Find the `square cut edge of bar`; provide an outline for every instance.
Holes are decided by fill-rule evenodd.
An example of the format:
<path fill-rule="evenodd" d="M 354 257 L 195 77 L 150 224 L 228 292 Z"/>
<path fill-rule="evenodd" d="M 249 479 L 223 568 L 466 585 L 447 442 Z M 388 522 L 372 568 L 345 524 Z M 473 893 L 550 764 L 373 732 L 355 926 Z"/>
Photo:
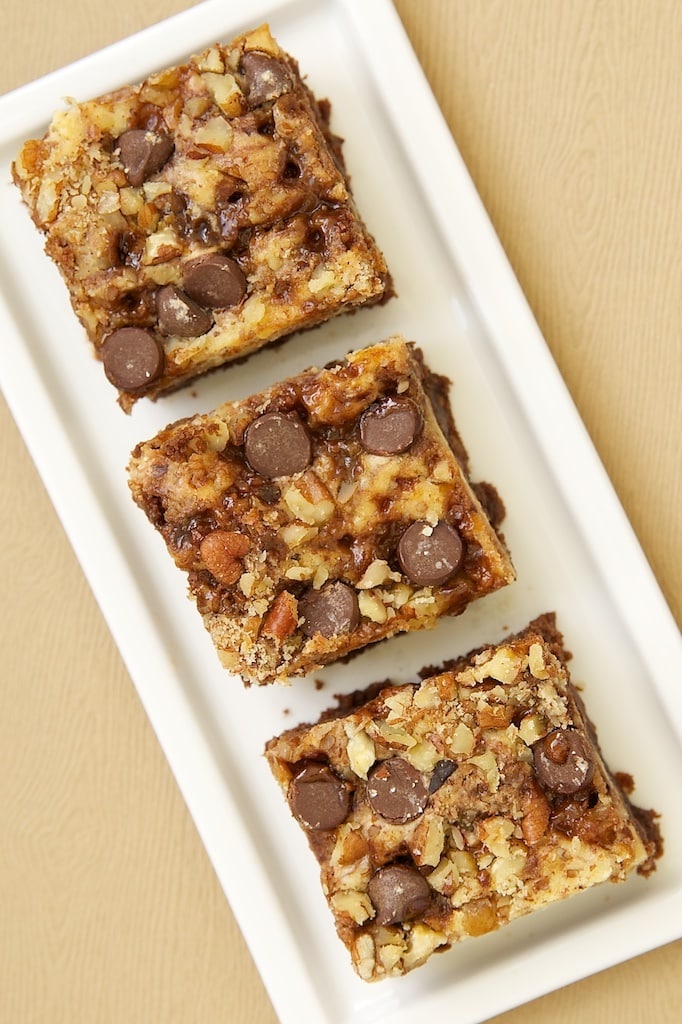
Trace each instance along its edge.
<path fill-rule="evenodd" d="M 162 536 L 177 565 L 187 573 L 190 591 L 224 665 L 250 683 L 286 682 L 400 632 L 434 627 L 443 616 L 460 613 L 472 602 L 514 581 L 514 569 L 498 524 L 505 510 L 494 488 L 470 483 L 467 456 L 449 409 L 447 379 L 428 370 L 419 349 L 397 334 L 322 369 L 312 368 L 248 398 L 172 424 L 134 449 L 128 470 L 133 497 Z M 275 423 L 269 449 L 261 443 Z"/>
<path fill-rule="evenodd" d="M 45 235 L 45 250 L 63 275 L 73 308 L 126 412 L 143 396 L 157 398 L 213 369 L 244 358 L 264 346 L 363 305 L 384 301 L 394 293 L 386 262 L 357 209 L 346 174 L 341 142 L 330 127 L 330 102 L 317 100 L 301 77 L 296 60 L 280 48 L 265 25 L 226 44 L 216 44 L 182 64 L 154 73 L 142 82 L 57 111 L 43 138 L 26 140 L 12 166 L 13 176 L 37 228 Z"/>
<path fill-rule="evenodd" d="M 621 882 L 635 870 L 647 876 L 663 850 L 655 813 L 634 807 L 603 759 L 595 731 L 569 675 L 562 638 L 552 613 L 538 617 L 522 632 L 424 673 L 421 684 L 378 684 L 345 697 L 316 723 L 299 725 L 268 741 L 265 753 L 274 776 L 319 863 L 323 888 L 339 935 L 359 976 L 368 982 L 406 973 L 463 939 L 484 935 L 507 923 L 605 881 Z"/>

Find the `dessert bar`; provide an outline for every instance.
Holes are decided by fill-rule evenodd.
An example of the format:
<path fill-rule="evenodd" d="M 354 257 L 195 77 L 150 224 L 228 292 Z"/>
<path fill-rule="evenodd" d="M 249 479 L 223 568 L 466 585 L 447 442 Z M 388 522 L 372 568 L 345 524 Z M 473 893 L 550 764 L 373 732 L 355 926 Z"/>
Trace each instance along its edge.
<path fill-rule="evenodd" d="M 386 263 L 357 212 L 345 174 L 340 141 L 329 129 L 330 103 L 318 102 L 301 79 L 296 61 L 281 49 L 264 26 L 225 45 L 216 45 L 182 65 L 156 73 L 142 83 L 58 111 L 44 137 L 26 142 L 13 166 L 13 175 L 37 227 L 46 235 L 46 250 L 65 278 L 72 304 L 127 412 L 141 395 L 155 397 L 280 338 L 361 305 L 381 301 L 392 293 Z"/>
<path fill-rule="evenodd" d="M 299 725 L 267 743 L 266 758 L 321 866 L 322 885 L 341 937 L 361 978 L 370 981 L 405 973 L 425 962 L 431 954 L 467 937 L 483 935 L 522 915 L 607 880 L 618 883 L 634 870 L 649 874 L 662 848 L 654 813 L 633 809 L 618 780 L 629 790 L 630 777 L 612 775 L 603 760 L 594 731 L 566 668 L 567 655 L 553 615 L 545 615 L 497 646 L 486 647 L 427 674 L 419 685 L 381 685 L 353 695 L 314 725 Z"/>
<path fill-rule="evenodd" d="M 426 369 L 420 351 L 397 335 L 322 369 L 313 368 L 251 397 L 172 424 L 133 451 L 128 473 L 133 497 L 163 537 L 176 564 L 188 574 L 189 588 L 224 665 L 252 684 L 285 681 L 397 633 L 434 626 L 442 615 L 461 613 L 469 603 L 513 581 L 514 571 L 504 542 L 497 529 L 504 507 L 491 485 L 470 485 L 466 456 L 448 408 L 448 381 Z"/>

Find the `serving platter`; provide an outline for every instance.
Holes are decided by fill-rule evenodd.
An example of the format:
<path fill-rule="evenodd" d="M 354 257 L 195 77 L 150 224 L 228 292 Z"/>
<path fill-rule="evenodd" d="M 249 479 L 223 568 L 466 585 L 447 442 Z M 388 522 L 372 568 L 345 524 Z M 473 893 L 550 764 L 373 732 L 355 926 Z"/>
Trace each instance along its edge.
<path fill-rule="evenodd" d="M 670 666 L 682 664 L 679 634 L 525 301 L 392 8 L 386 0 L 295 0 L 241 4 L 209 1 L 0 100 L 0 168 L 2 387 L 116 641 L 282 1021 L 358 1024 L 366 1020 L 414 1021 L 415 1016 L 457 1013 L 463 1023 L 478 1021 L 681 935 L 682 835 L 674 786 L 682 765 L 682 719 Z M 84 99 L 143 76 L 264 21 L 300 63 L 317 95 L 332 98 L 334 129 L 345 138 L 345 154 L 358 204 L 390 263 L 399 296 L 385 306 L 335 321 L 155 404 L 139 403 L 131 417 L 123 416 L 73 317 L 64 288 L 10 182 L 10 163 L 25 138 L 40 134 L 65 95 Z M 282 376 L 382 338 L 398 330 L 419 343 L 432 367 L 452 378 L 455 416 L 471 456 L 474 476 L 494 481 L 507 505 L 505 532 L 518 571 L 518 582 L 427 635 L 400 638 L 333 669 L 287 689 L 245 690 L 219 667 L 198 616 L 186 599 L 184 581 L 128 495 L 124 469 L 132 446 L 171 420 L 256 391 Z M 661 811 L 667 852 L 653 878 L 600 888 L 440 956 L 405 979 L 368 986 L 354 977 L 319 889 L 316 866 L 260 755 L 266 739 L 294 722 L 312 719 L 334 694 L 386 676 L 411 679 L 421 666 L 500 637 L 550 608 L 556 611 L 611 767 L 634 774 L 637 803 Z"/>

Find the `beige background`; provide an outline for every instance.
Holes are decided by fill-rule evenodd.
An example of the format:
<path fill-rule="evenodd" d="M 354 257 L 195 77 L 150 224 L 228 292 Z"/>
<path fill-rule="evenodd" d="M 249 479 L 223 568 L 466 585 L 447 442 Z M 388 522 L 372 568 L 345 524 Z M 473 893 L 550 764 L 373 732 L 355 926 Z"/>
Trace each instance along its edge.
<path fill-rule="evenodd" d="M 398 0 L 398 10 L 528 299 L 678 620 L 682 621 L 680 329 L 681 270 L 682 2 L 668 0 Z M 3 402 L 0 412 L 0 523 L 0 1021 L 7 1024 L 107 1024 L 112 1022 L 274 1024 L 272 1009 L 126 672 Z M 0 14 L 0 91 L 8 90 L 190 5 L 184 0 L 52 0 L 4 2 Z M 678 1022 L 682 1000 L 682 944 L 677 942 L 497 1018 L 498 1024 Z"/>

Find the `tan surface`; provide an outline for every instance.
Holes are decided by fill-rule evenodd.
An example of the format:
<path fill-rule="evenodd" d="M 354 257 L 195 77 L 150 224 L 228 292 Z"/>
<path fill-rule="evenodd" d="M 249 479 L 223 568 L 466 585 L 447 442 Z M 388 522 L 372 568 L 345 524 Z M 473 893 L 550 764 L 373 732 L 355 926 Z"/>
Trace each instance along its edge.
<path fill-rule="evenodd" d="M 401 0 L 396 4 L 523 288 L 675 613 L 682 622 L 680 308 L 682 4 L 672 0 Z M 0 602 L 0 1020 L 9 1024 L 69 1024 L 119 1022 L 273 1024 L 275 1018 L 146 717 L 6 408 L 2 404 L 0 436 L 1 507 Z M 0 91 L 8 90 L 189 5 L 183 0 L 106 3 L 102 0 L 24 0 L 0 10 Z M 497 1024 L 677 1022 L 682 991 L 682 944 L 677 942 L 495 1019 Z"/>

